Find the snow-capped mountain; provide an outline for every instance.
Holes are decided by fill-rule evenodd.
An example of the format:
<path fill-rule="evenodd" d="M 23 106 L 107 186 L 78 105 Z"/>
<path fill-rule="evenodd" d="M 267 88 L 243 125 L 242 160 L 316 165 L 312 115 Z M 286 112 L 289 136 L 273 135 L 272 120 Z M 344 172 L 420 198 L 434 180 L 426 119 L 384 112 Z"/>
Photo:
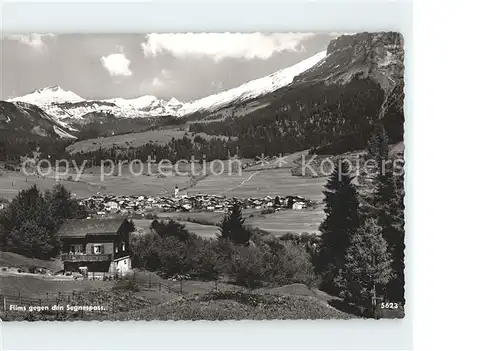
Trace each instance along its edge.
<path fill-rule="evenodd" d="M 178 109 L 177 105 L 182 104 L 177 99 L 171 98 L 168 102 L 162 99 L 159 99 L 154 96 L 149 95 L 145 95 L 137 98 L 131 99 L 116 98 L 112 99 L 104 100 L 103 101 L 111 103 L 126 111 L 137 111 L 142 112 L 153 115 L 176 115 L 176 112 Z"/>
<path fill-rule="evenodd" d="M 62 121 L 66 120 L 69 122 L 85 123 L 85 115 L 97 112 L 125 118 L 150 117 L 165 115 L 175 115 L 175 111 L 179 108 L 179 101 L 174 98 L 167 102 L 167 101 L 148 95 L 132 99 L 127 99 L 119 98 L 103 100 L 87 100 L 70 91 L 64 89 L 58 86 L 52 86 L 40 89 L 26 95 L 8 100 L 10 102 L 23 102 L 32 104 L 40 107 L 49 114 Z"/>
<path fill-rule="evenodd" d="M 26 95 L 7 100 L 11 102 L 25 102 L 37 105 L 60 120 L 84 123 L 86 114 L 98 112 L 126 118 L 151 117 L 169 115 L 180 117 L 198 112 L 213 112 L 237 102 L 241 102 L 253 99 L 259 96 L 267 94 L 292 83 L 293 79 L 299 74 L 309 69 L 325 58 L 326 50 L 304 60 L 293 66 L 283 69 L 264 77 L 247 82 L 235 88 L 189 102 L 182 102 L 174 98 L 167 101 L 150 95 L 143 96 L 131 99 L 117 98 L 102 100 L 87 100 L 70 91 L 64 89 L 58 86 L 52 86 L 40 89 Z"/>
<path fill-rule="evenodd" d="M 179 116 L 187 115 L 195 112 L 204 111 L 208 111 L 213 112 L 236 102 L 241 102 L 252 99 L 267 94 L 292 83 L 294 78 L 301 73 L 313 67 L 326 57 L 326 51 L 322 51 L 290 67 L 283 69 L 264 77 L 247 82 L 235 88 L 194 101 L 185 103 L 179 110 Z"/>
<path fill-rule="evenodd" d="M 84 99 L 73 92 L 62 89 L 59 85 L 53 85 L 33 91 L 33 92 L 23 96 L 14 98 L 8 101 L 15 102 L 24 102 L 40 106 L 61 103 L 74 103 L 84 101 Z"/>

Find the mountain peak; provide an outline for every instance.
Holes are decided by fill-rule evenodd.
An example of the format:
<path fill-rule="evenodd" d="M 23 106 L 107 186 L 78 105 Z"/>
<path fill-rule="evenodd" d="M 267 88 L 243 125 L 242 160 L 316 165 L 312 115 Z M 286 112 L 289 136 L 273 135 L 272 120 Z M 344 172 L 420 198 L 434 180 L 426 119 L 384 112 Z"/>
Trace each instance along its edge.
<path fill-rule="evenodd" d="M 36 90 L 33 92 L 40 92 L 49 91 L 53 91 L 64 90 L 58 85 L 50 85 Z"/>
<path fill-rule="evenodd" d="M 66 90 L 62 88 L 58 85 L 51 85 L 34 91 L 26 95 L 14 98 L 9 101 L 18 101 L 25 102 L 37 105 L 46 105 L 54 103 L 80 102 L 85 100 L 75 93 L 71 91 Z"/>
<path fill-rule="evenodd" d="M 174 97 L 172 97 L 167 103 L 167 105 L 178 105 L 183 103 L 181 102 L 177 99 Z"/>

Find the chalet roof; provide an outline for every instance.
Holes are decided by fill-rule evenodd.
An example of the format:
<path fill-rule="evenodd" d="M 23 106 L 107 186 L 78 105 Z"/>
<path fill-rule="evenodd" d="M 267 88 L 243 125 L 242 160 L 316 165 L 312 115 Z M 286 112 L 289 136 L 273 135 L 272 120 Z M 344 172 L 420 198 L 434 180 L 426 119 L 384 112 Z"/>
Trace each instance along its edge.
<path fill-rule="evenodd" d="M 117 232 L 124 220 L 123 218 L 119 219 L 91 219 L 73 220 L 69 220 L 62 225 L 59 230 L 57 234 L 60 237 L 85 237 L 86 235 L 99 234 L 107 234 L 116 235 Z"/>

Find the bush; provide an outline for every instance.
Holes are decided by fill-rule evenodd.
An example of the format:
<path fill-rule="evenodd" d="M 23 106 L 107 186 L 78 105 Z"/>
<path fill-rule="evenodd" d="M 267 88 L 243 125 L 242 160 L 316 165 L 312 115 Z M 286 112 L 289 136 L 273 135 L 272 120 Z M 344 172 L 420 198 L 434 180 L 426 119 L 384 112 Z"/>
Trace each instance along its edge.
<path fill-rule="evenodd" d="M 184 225 L 177 222 L 171 219 L 166 222 L 162 220 L 160 221 L 154 219 L 149 228 L 154 231 L 158 235 L 161 237 L 175 237 L 184 242 L 190 240 L 194 238 L 193 234 L 188 231 Z"/>
<path fill-rule="evenodd" d="M 122 280 L 118 281 L 112 289 L 115 290 L 130 291 L 135 292 L 139 292 L 140 290 L 139 286 L 133 276 L 127 276 L 122 279 Z"/>
<path fill-rule="evenodd" d="M 262 215 L 271 214 L 275 213 L 277 211 L 273 208 L 265 208 L 267 209 L 263 209 L 261 212 Z"/>
<path fill-rule="evenodd" d="M 229 239 L 203 239 L 189 232 L 189 240 L 183 240 L 179 237 L 170 235 L 162 236 L 154 232 L 143 236 L 134 236 L 131 241 L 132 253 L 132 258 L 137 267 L 156 272 L 165 277 L 169 277 L 179 274 L 188 274 L 196 279 L 209 280 L 217 279 L 222 272 L 237 284 L 251 288 L 266 286 L 279 286 L 292 283 L 315 284 L 316 279 L 314 274 L 310 256 L 306 244 L 280 240 L 273 236 L 265 236 L 260 233 L 255 234 L 252 241 L 245 245 L 237 245 Z M 177 227 L 171 223 L 171 227 Z"/>
<path fill-rule="evenodd" d="M 155 233 L 151 233 L 146 235 L 133 237 L 131 242 L 132 256 L 134 263 L 137 267 L 156 272 L 165 277 L 169 277 L 179 274 L 188 274 L 199 279 L 214 279 L 218 278 L 220 254 L 219 246 L 215 239 L 205 240 L 193 234 L 189 233 L 189 240 L 182 240 L 176 236 L 161 236 Z"/>
<path fill-rule="evenodd" d="M 236 246 L 231 255 L 231 261 L 229 267 L 229 274 L 234 280 L 236 284 L 246 286 L 250 288 L 254 288 L 264 286 L 270 275 L 272 269 L 271 265 L 272 259 L 272 254 L 269 248 L 262 246 L 249 247 L 241 246 Z"/>
<path fill-rule="evenodd" d="M 295 283 L 302 283 L 310 286 L 316 284 L 316 279 L 310 257 L 304 246 L 291 243 L 283 243 L 277 240 L 269 240 L 268 243 L 245 247 L 243 246 L 236 246 L 232 252 L 228 273 L 234 280 L 236 284 L 242 285 L 251 288 L 263 286 L 278 286 Z"/>
<path fill-rule="evenodd" d="M 286 242 L 282 248 L 275 252 L 272 267 L 271 282 L 275 285 L 283 285 L 295 283 L 302 283 L 308 285 L 308 286 L 315 285 L 316 279 L 310 256 L 303 245 L 295 244 L 291 242 Z"/>

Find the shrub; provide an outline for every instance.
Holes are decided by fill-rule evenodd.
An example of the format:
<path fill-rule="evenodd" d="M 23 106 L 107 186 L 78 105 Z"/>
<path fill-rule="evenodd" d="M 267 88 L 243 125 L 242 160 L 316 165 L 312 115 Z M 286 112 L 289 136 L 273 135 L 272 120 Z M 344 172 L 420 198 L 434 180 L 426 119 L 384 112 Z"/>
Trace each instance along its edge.
<path fill-rule="evenodd" d="M 276 212 L 277 211 L 273 208 L 265 208 L 267 209 L 263 209 L 261 212 L 262 215 L 271 214 Z"/>
<path fill-rule="evenodd" d="M 268 242 L 253 246 L 236 246 L 232 252 L 228 273 L 234 280 L 236 284 L 243 285 L 252 288 L 269 285 L 272 286 L 278 286 L 295 283 L 302 283 L 310 286 L 316 284 L 316 279 L 310 257 L 304 246 L 291 243 L 283 243 L 278 240 L 269 240 Z"/>
<path fill-rule="evenodd" d="M 219 269 L 220 252 L 218 244 L 215 240 L 205 240 L 193 234 L 189 233 L 189 240 L 182 240 L 175 236 L 166 236 L 162 237 L 155 233 L 151 233 L 140 237 L 136 236 L 132 238 L 131 244 L 133 261 L 137 267 L 156 272 L 165 277 L 170 277 L 177 274 L 188 274 L 199 279 L 216 279 L 218 275 Z"/>
<path fill-rule="evenodd" d="M 218 238 L 218 240 L 201 238 L 189 232 L 189 240 L 182 240 L 176 236 L 161 236 L 153 232 L 143 236 L 133 236 L 131 243 L 133 260 L 137 267 L 156 272 L 165 277 L 169 277 L 179 274 L 188 274 L 196 279 L 210 280 L 217 279 L 222 272 L 237 284 L 251 288 L 266 286 L 277 286 L 294 283 L 315 284 L 315 277 L 309 253 L 305 244 L 288 241 L 283 241 L 273 236 L 264 236 L 259 233 L 253 236 L 254 240 L 245 245 L 239 245 L 228 239 Z"/>
<path fill-rule="evenodd" d="M 292 242 L 286 242 L 283 246 L 274 253 L 273 257 L 271 274 L 270 278 L 272 285 L 282 285 L 296 283 L 302 283 L 310 286 L 316 284 L 316 279 L 310 256 L 303 245 L 296 244 Z"/>
<path fill-rule="evenodd" d="M 161 237 L 173 237 L 177 238 L 182 241 L 187 241 L 193 238 L 193 234 L 188 231 L 184 225 L 177 222 L 171 219 L 166 222 L 162 220 L 160 221 L 154 219 L 149 228 L 154 231 L 158 235 Z"/>
<path fill-rule="evenodd" d="M 248 247 L 242 246 L 236 246 L 231 255 L 231 261 L 229 267 L 229 275 L 234 279 L 235 283 L 241 285 L 253 288 L 264 286 L 268 278 L 270 277 L 272 257 L 270 249 L 263 246 Z"/>
<path fill-rule="evenodd" d="M 122 290 L 126 291 L 139 292 L 140 290 L 139 286 L 134 278 L 134 276 L 127 276 L 122 279 L 122 280 L 118 281 L 112 289 L 115 290 Z"/>

